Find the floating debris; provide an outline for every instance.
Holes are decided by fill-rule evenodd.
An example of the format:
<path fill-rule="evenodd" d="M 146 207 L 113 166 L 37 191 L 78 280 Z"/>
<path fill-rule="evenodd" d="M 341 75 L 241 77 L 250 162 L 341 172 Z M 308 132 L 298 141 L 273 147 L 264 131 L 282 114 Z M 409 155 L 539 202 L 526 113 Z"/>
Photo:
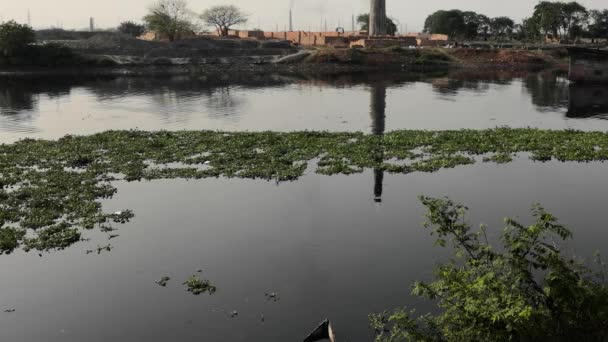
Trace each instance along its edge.
<path fill-rule="evenodd" d="M 87 250 L 86 253 L 87 255 L 92 253 L 97 252 L 98 255 L 105 251 L 108 252 L 110 252 L 114 247 L 110 244 L 106 245 L 108 246 L 102 246 L 104 247 L 99 246 L 94 250 Z"/>
<path fill-rule="evenodd" d="M 275 302 L 279 301 L 279 295 L 275 292 L 269 292 L 271 293 L 266 293 L 265 296 L 268 301 L 272 301 Z"/>
<path fill-rule="evenodd" d="M 187 286 L 187 291 L 195 295 L 199 295 L 205 293 L 214 294 L 217 290 L 215 286 L 211 285 L 208 280 L 204 280 L 195 275 L 193 275 L 182 284 Z"/>
<path fill-rule="evenodd" d="M 155 283 L 162 287 L 166 287 L 168 283 L 171 279 L 171 278 L 167 276 L 163 276 L 160 280 L 156 281 Z"/>
<path fill-rule="evenodd" d="M 235 310 L 230 313 L 230 318 L 234 318 L 238 317 L 239 314 L 238 311 Z"/>
<path fill-rule="evenodd" d="M 8 309 L 3 311 L 6 313 L 12 313 L 16 311 L 16 309 Z"/>

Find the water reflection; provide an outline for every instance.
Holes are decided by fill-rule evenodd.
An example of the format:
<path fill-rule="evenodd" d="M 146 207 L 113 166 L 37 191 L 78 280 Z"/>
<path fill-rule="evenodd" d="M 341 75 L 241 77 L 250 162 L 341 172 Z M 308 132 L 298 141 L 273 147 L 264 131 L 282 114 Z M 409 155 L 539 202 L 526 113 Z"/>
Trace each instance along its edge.
<path fill-rule="evenodd" d="M 370 91 L 371 95 L 370 106 L 371 126 L 372 134 L 380 136 L 383 136 L 385 132 L 386 110 L 386 103 L 387 85 L 383 82 L 379 82 L 371 86 Z M 382 202 L 384 170 L 374 169 L 374 200 L 377 204 Z M 382 163 L 384 159 L 384 149 L 380 149 L 374 152 L 374 161 L 377 163 Z"/>
<path fill-rule="evenodd" d="M 594 85 L 572 84 L 569 88 L 569 103 L 567 116 L 571 118 L 579 118 L 596 117 L 604 119 L 608 119 L 608 87 L 605 85 Z"/>
<path fill-rule="evenodd" d="M 569 83 L 565 74 L 552 71 L 544 71 L 539 73 L 527 75 L 524 79 L 524 85 L 526 90 L 530 95 L 533 103 L 540 112 L 549 112 L 561 109 L 564 109 L 568 107 L 569 88 Z"/>
<path fill-rule="evenodd" d="M 346 131 L 364 131 L 379 135 L 386 131 L 401 129 L 482 129 L 500 126 L 561 129 L 568 128 L 590 130 L 605 129 L 591 120 L 566 120 L 570 118 L 586 118 L 606 114 L 603 89 L 584 90 L 570 87 L 564 74 L 552 71 L 534 72 L 509 72 L 459 70 L 428 73 L 385 73 L 320 76 L 288 75 L 243 76 L 226 80 L 208 79 L 204 77 L 164 77 L 16 80 L 0 81 L 0 142 L 9 142 L 25 137 L 56 138 L 69 134 L 89 134 L 111 129 L 175 130 L 188 129 L 235 130 L 261 131 L 265 130 L 286 131 L 311 130 Z M 370 105 L 373 119 L 369 125 Z"/>

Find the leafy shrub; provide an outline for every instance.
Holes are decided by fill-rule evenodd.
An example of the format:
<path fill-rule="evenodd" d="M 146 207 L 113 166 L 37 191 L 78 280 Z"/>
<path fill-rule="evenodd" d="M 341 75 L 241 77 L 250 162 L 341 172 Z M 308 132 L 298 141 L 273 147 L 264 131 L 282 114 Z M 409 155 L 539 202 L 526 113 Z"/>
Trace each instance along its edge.
<path fill-rule="evenodd" d="M 435 301 L 441 310 L 439 314 L 416 317 L 414 312 L 403 309 L 390 313 L 370 315 L 370 322 L 378 334 L 377 341 L 606 341 L 608 337 L 608 286 L 605 266 L 598 257 L 597 263 L 602 269 L 595 272 L 573 258 L 565 257 L 550 239 L 556 237 L 563 241 L 573 236 L 567 228 L 557 223 L 556 218 L 537 205 L 531 210 L 536 222 L 528 227 L 508 218 L 501 238 L 502 249 L 495 249 L 487 240 L 484 226 L 477 232 L 472 232 L 470 226 L 464 219 L 467 208 L 448 200 L 422 197 L 421 201 L 428 209 L 426 227 L 432 228 L 432 234 L 437 236 L 436 244 L 443 247 L 451 243 L 455 251 L 456 259 L 437 268 L 435 281 L 431 283 L 416 283 L 412 293 Z"/>
<path fill-rule="evenodd" d="M 5 23 L 0 24 L 0 54 L 6 57 L 10 57 L 14 56 L 31 44 L 35 42 L 35 33 L 31 27 L 19 24 L 14 21 L 10 21 Z"/>

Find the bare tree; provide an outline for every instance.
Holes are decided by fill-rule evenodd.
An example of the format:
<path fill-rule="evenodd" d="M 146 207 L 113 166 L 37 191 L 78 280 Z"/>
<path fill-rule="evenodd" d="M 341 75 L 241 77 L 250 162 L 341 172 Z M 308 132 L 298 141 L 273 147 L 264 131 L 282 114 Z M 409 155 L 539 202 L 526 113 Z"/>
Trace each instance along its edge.
<path fill-rule="evenodd" d="M 188 8 L 187 0 L 159 0 L 156 4 L 151 7 L 148 15 L 144 17 L 144 20 L 147 24 L 148 28 L 166 37 L 171 41 L 178 39 L 195 30 L 195 26 L 192 20 L 192 12 Z"/>
<path fill-rule="evenodd" d="M 215 27 L 220 36 L 227 36 L 230 28 L 236 25 L 246 23 L 248 20 L 248 15 L 235 6 L 233 5 L 224 5 L 222 6 L 215 6 L 205 11 L 200 17 L 207 25 Z"/>

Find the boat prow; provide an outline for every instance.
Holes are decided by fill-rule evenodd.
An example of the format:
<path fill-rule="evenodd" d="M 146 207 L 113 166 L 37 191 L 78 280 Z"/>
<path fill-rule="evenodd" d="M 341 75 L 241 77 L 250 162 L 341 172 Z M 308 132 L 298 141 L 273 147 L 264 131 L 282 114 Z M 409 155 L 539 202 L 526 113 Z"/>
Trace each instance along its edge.
<path fill-rule="evenodd" d="M 327 318 L 326 320 L 321 323 L 307 338 L 305 338 L 303 342 L 314 342 L 323 341 L 336 342 L 335 334 L 330 322 Z"/>

